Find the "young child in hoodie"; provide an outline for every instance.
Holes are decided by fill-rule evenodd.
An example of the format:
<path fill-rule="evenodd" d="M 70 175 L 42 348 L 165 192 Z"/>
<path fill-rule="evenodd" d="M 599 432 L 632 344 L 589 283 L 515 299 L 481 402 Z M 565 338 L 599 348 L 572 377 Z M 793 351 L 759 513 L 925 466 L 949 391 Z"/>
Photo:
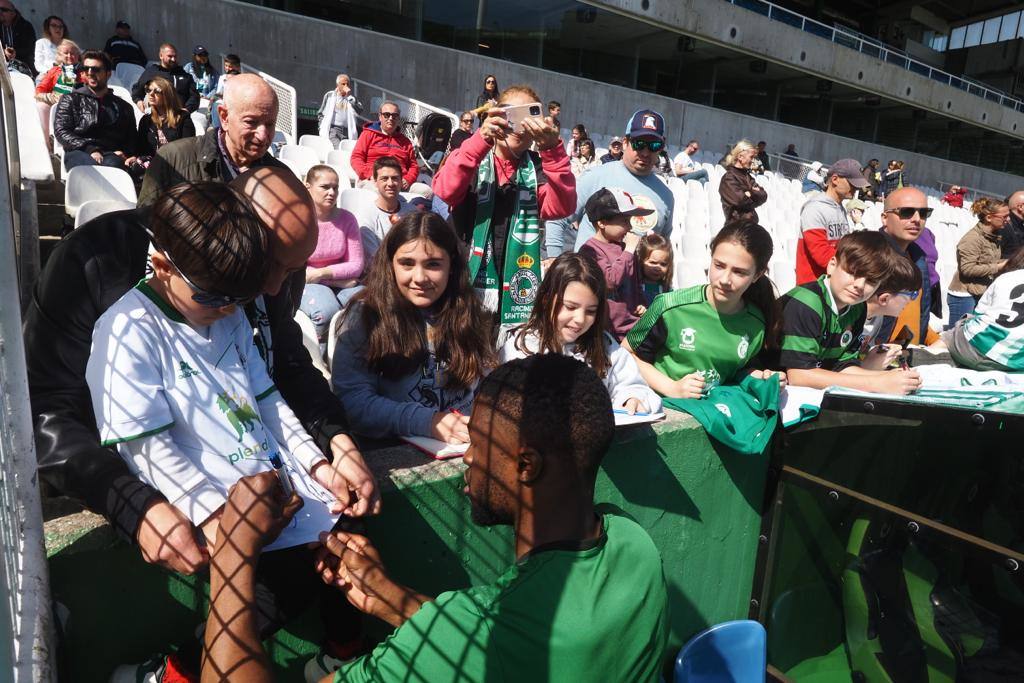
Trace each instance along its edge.
<path fill-rule="evenodd" d="M 357 433 L 375 437 L 402 436 L 428 436 L 450 443 L 469 442 L 468 422 L 477 383 L 495 363 L 489 320 L 469 283 L 467 260 L 459 253 L 459 241 L 450 225 L 433 212 L 417 212 L 406 215 L 389 230 L 364 279 L 365 288 L 349 302 L 333 359 L 332 383 Z"/>

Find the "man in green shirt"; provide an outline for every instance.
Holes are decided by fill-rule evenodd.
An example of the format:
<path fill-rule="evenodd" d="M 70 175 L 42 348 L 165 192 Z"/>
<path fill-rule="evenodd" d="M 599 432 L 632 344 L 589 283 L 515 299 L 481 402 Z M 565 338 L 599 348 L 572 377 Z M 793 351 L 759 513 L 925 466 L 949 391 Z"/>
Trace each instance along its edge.
<path fill-rule="evenodd" d="M 594 507 L 593 494 L 598 467 L 615 434 L 610 400 L 602 382 L 588 366 L 560 354 L 542 354 L 501 365 L 481 383 L 470 423 L 472 442 L 463 459 L 468 467 L 465 475 L 474 521 L 481 525 L 512 524 L 516 562 L 492 584 L 443 593 L 433 600 L 391 580 L 369 539 L 340 531 L 324 535 L 317 569 L 328 583 L 339 586 L 355 606 L 396 626 L 396 631 L 370 654 L 345 664 L 322 681 L 575 681 L 658 681 L 668 633 L 666 588 L 660 557 L 651 539 L 633 520 Z M 203 680 L 271 681 L 271 670 L 256 634 L 251 572 L 261 549 L 294 510 L 294 501 L 283 501 L 272 476 L 243 479 L 231 492 L 211 561 L 211 610 L 207 625 Z"/>

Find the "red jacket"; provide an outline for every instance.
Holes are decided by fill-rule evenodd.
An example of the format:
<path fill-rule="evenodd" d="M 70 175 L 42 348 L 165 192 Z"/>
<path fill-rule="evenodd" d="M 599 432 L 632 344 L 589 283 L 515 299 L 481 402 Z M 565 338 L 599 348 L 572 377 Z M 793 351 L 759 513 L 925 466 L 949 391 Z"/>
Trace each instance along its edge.
<path fill-rule="evenodd" d="M 401 133 L 396 131 L 393 135 L 389 136 L 382 133 L 377 122 L 363 129 L 352 151 L 350 164 L 360 179 L 372 179 L 374 162 L 380 157 L 393 156 L 399 161 L 403 169 L 402 178 L 410 185 L 416 181 L 418 176 L 418 166 L 412 142 Z"/>

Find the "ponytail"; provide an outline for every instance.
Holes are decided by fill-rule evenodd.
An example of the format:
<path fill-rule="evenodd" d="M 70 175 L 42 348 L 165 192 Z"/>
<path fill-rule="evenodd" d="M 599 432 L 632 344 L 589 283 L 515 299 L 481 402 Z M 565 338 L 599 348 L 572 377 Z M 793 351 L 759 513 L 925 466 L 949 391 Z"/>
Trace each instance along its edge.
<path fill-rule="evenodd" d="M 767 230 L 758 224 L 748 220 L 736 220 L 725 225 L 713 239 L 710 246 L 712 254 L 719 244 L 729 241 L 740 246 L 752 256 L 759 276 L 742 295 L 744 302 L 757 308 L 765 318 L 765 335 L 764 348 L 771 350 L 780 349 L 781 341 L 782 317 L 774 286 L 767 274 L 768 266 L 774 250 L 772 239 Z"/>

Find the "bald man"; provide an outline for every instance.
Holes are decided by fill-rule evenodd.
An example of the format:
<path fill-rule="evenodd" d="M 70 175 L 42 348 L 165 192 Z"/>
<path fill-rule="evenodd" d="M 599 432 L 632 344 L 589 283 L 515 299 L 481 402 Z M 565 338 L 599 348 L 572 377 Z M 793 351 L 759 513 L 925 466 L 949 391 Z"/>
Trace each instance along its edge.
<path fill-rule="evenodd" d="M 114 450 L 100 446 L 85 377 L 94 323 L 105 310 L 145 276 L 150 241 L 147 232 L 149 208 L 109 213 L 85 224 L 58 244 L 44 269 L 25 318 L 28 369 L 40 473 L 43 480 L 62 494 L 78 499 L 90 509 L 106 517 L 120 534 L 137 544 L 145 561 L 185 574 L 193 574 L 209 561 L 190 521 L 156 491 L 137 478 Z M 245 308 L 275 385 L 334 468 L 333 494 L 350 504 L 349 515 L 376 514 L 380 504 L 375 481 L 349 436 L 344 411 L 320 372 L 313 367 L 294 319 L 295 304 L 304 286 L 304 265 L 316 244 L 317 222 L 309 193 L 288 169 L 261 167 L 241 175 L 234 183 L 250 199 L 269 229 L 272 262 L 262 295 Z"/>
<path fill-rule="evenodd" d="M 1002 258 L 1006 259 L 1013 255 L 1017 250 L 1024 246 L 1024 190 L 1019 190 L 1010 195 L 1006 200 L 1010 210 L 1010 219 L 1001 232 L 1001 244 Z"/>
<path fill-rule="evenodd" d="M 184 181 L 219 180 L 229 182 L 250 168 L 262 166 L 286 167 L 267 152 L 275 135 L 278 104 L 276 93 L 262 78 L 254 74 L 238 74 L 226 82 L 223 100 L 218 101 L 217 112 L 220 122 L 220 129 L 211 128 L 203 136 L 177 140 L 162 147 L 152 161 L 145 175 L 139 198 L 139 206 L 150 206 L 163 190 Z"/>
<path fill-rule="evenodd" d="M 932 210 L 928 205 L 926 196 L 920 190 L 905 187 L 887 194 L 884 201 L 882 230 L 895 249 L 912 260 L 921 272 L 923 285 L 919 296 L 907 305 L 892 327 L 891 334 L 896 336 L 905 324 L 913 334 L 911 343 L 929 345 L 938 340 L 938 333 L 929 326 L 933 295 L 926 252 L 917 242 L 926 230 L 925 224 Z"/>

